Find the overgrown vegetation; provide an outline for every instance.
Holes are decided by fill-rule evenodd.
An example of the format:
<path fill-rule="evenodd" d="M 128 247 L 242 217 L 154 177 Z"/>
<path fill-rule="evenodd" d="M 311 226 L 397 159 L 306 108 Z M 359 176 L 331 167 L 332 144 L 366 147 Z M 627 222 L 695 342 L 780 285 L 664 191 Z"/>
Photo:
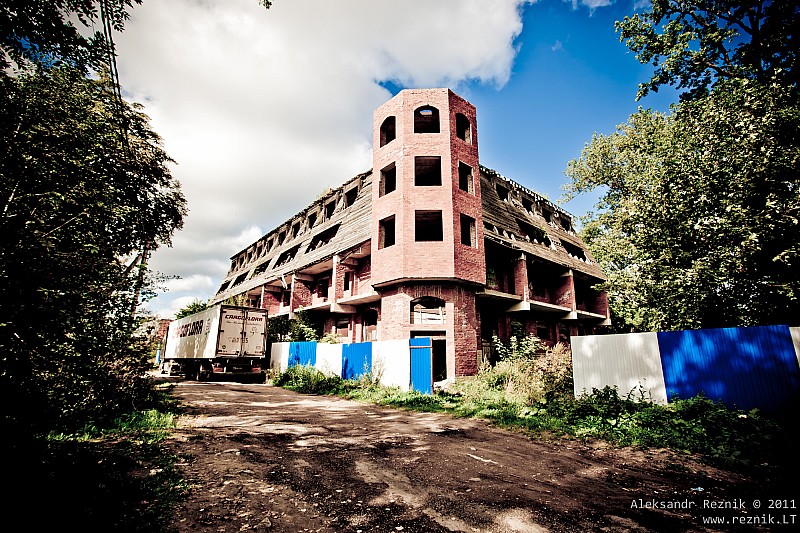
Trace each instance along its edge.
<path fill-rule="evenodd" d="M 180 481 L 171 468 L 175 460 L 159 447 L 171 418 L 147 373 L 152 346 L 136 310 L 159 280 L 147 267 L 148 256 L 182 227 L 187 202 L 169 169 L 171 162 L 141 107 L 124 100 L 118 83 L 111 32 L 122 30 L 130 8 L 140 0 L 110 0 L 102 2 L 32 2 L 12 0 L 0 4 L 0 236 L 0 404 L 0 450 L 7 459 L 7 478 L 12 481 L 5 504 L 24 523 L 23 530 L 159 531 L 175 495 L 181 493 Z"/>
<path fill-rule="evenodd" d="M 46 438 L 33 441 L 29 447 L 19 451 L 9 465 L 9 479 L 15 480 L 5 504 L 27 520 L 33 518 L 36 530 L 56 530 L 72 524 L 84 531 L 120 531 L 155 532 L 168 530 L 172 507 L 184 497 L 188 487 L 176 468 L 181 459 L 165 450 L 163 440 L 174 426 L 177 413 L 174 401 L 165 395 L 159 395 L 160 402 L 157 408 L 123 414 L 107 425 L 101 426 L 89 424 L 74 433 L 52 432 Z"/>
<path fill-rule="evenodd" d="M 285 342 L 292 341 L 297 342 L 312 341 L 316 341 L 320 338 L 320 334 L 322 327 L 311 319 L 307 313 L 300 309 L 295 312 L 295 316 L 291 318 L 284 316 L 270 317 L 269 324 L 268 337 L 271 342 Z M 323 342 L 329 342 L 329 340 L 323 340 Z"/>
<path fill-rule="evenodd" d="M 738 469 L 781 465 L 787 456 L 789 439 L 779 424 L 755 411 L 747 413 L 730 409 L 701 396 L 677 400 L 667 405 L 653 404 L 642 390 L 620 392 L 613 388 L 595 389 L 577 398 L 572 397 L 571 355 L 565 346 L 546 347 L 536 337 L 513 339 L 507 344 L 497 343 L 497 351 L 501 358 L 495 366 L 483 366 L 476 377 L 459 380 L 447 391 L 438 391 L 432 395 L 380 386 L 373 376 L 367 375 L 357 380 L 344 380 L 308 366 L 295 366 L 275 377 L 274 384 L 304 393 L 315 394 L 335 394 L 351 399 L 382 405 L 422 411 L 450 413 L 457 416 L 488 419 L 501 426 L 527 431 L 537 436 L 566 436 L 584 440 L 600 439 L 615 445 L 645 448 L 669 448 L 677 451 L 697 454 L 710 464 Z"/>
<path fill-rule="evenodd" d="M 567 168 L 567 198 L 591 191 L 600 194 L 595 213 L 588 215 L 581 235 L 609 278 L 601 287 L 606 290 L 616 331 L 647 331 L 782 324 L 800 315 L 800 234 L 797 230 L 800 210 L 800 100 L 796 46 L 792 31 L 800 21 L 800 9 L 796 2 L 751 1 L 659 0 L 616 24 L 621 38 L 640 62 L 654 65 L 652 80 L 639 86 L 639 98 L 670 84 L 681 90 L 680 101 L 667 114 L 641 109 L 609 135 L 596 134 Z"/>

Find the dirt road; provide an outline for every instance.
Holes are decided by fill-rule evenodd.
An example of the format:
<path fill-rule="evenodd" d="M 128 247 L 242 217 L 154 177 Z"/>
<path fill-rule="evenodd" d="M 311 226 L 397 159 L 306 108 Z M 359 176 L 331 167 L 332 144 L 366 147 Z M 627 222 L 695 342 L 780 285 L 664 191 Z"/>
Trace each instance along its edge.
<path fill-rule="evenodd" d="M 381 408 L 331 397 L 305 396 L 267 385 L 177 382 L 174 393 L 189 409 L 170 445 L 185 458 L 181 466 L 193 485 L 189 497 L 177 512 L 173 525 L 179 532 L 214 531 L 434 532 L 439 531 L 493 532 L 586 531 L 717 531 L 750 530 L 751 526 L 706 526 L 703 517 L 727 520 L 753 519 L 753 498 L 766 498 L 765 489 L 740 476 L 698 464 L 692 459 L 662 450 L 645 452 L 561 439 L 533 440 L 523 434 L 492 428 L 486 422 Z M 743 509 L 729 508 L 741 499 L 747 503 Z"/>

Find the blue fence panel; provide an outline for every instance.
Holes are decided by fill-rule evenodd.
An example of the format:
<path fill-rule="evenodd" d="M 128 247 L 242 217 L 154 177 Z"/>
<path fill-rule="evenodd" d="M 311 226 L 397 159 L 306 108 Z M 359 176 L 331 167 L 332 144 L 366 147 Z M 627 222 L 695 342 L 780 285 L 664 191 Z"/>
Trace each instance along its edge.
<path fill-rule="evenodd" d="M 355 379 L 372 371 L 372 343 L 366 342 L 364 343 L 345 344 L 342 348 L 342 379 Z"/>
<path fill-rule="evenodd" d="M 410 338 L 410 345 L 411 388 L 424 394 L 432 394 L 433 390 L 432 355 L 432 346 L 431 339 L 426 337 Z"/>
<path fill-rule="evenodd" d="M 800 369 L 788 326 L 762 326 L 743 328 L 727 328 L 663 332 L 657 333 L 668 399 L 688 398 L 701 393 L 714 400 L 719 400 L 729 407 L 745 410 L 757 408 L 767 413 L 776 414 L 796 409 L 800 390 Z"/>
<path fill-rule="evenodd" d="M 312 366 L 316 364 L 316 342 L 291 342 L 289 347 L 288 368 L 297 365 L 310 365 Z"/>

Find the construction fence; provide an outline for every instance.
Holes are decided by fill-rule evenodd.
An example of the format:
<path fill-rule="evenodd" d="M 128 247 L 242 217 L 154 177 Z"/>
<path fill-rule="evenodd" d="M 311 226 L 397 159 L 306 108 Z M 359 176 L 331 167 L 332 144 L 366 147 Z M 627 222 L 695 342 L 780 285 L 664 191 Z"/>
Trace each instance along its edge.
<path fill-rule="evenodd" d="M 270 369 L 280 373 L 296 365 L 305 365 L 314 367 L 324 373 L 341 377 L 345 379 L 356 379 L 366 374 L 370 374 L 383 385 L 397 387 L 404 391 L 412 389 L 429 395 L 433 390 L 432 359 L 431 341 L 429 338 L 415 338 L 408 340 L 394 340 L 347 344 L 331 344 L 312 342 L 287 342 L 273 343 L 271 349 Z"/>
<path fill-rule="evenodd" d="M 701 394 L 713 400 L 719 400 L 729 407 L 747 411 L 756 407 L 765 413 L 776 414 L 796 411 L 800 400 L 800 328 L 779 325 L 741 328 L 723 328 L 650 333 L 580 336 L 571 338 L 575 396 L 608 386 L 617 387 L 621 396 L 631 395 L 635 400 L 641 397 L 664 404 L 677 398 L 688 398 Z"/>

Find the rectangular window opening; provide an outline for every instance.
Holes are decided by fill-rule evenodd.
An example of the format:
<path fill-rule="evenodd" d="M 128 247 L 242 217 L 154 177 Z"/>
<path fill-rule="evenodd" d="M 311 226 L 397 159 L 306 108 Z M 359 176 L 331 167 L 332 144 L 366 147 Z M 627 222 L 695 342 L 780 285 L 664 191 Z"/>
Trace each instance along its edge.
<path fill-rule="evenodd" d="M 341 224 L 337 224 L 327 229 L 322 231 L 313 237 L 306 251 L 309 252 L 317 249 L 329 243 L 336 235 Z"/>
<path fill-rule="evenodd" d="M 441 157 L 437 156 L 417 156 L 415 159 L 415 186 L 442 186 Z"/>
<path fill-rule="evenodd" d="M 587 261 L 586 255 L 583 249 L 571 243 L 561 240 L 561 243 L 567 253 L 575 258 L 583 261 Z"/>
<path fill-rule="evenodd" d="M 521 236 L 531 241 L 544 242 L 547 236 L 546 231 L 538 227 L 528 223 L 520 219 L 516 219 L 522 235 Z"/>
<path fill-rule="evenodd" d="M 438 241 L 443 241 L 443 234 L 442 211 L 415 211 L 415 241 L 419 242 Z"/>
<path fill-rule="evenodd" d="M 460 214 L 461 243 L 467 246 L 473 247 L 477 247 L 477 241 L 475 233 L 475 219 L 464 214 Z"/>
<path fill-rule="evenodd" d="M 521 201 L 523 206 L 525 210 L 529 212 L 533 212 L 533 208 L 534 209 L 532 200 L 528 199 L 529 198 L 522 197 Z"/>
<path fill-rule="evenodd" d="M 509 192 L 508 189 L 498 184 L 496 184 L 495 188 L 498 196 L 501 200 L 505 201 L 508 200 L 508 196 Z"/>
<path fill-rule="evenodd" d="M 395 216 L 391 216 L 384 219 L 379 222 L 379 239 L 378 248 L 381 249 L 389 247 L 395 244 Z"/>
<path fill-rule="evenodd" d="M 326 277 L 318 280 L 317 283 L 315 293 L 318 298 L 327 298 L 328 294 L 329 283 L 330 279 Z"/>
<path fill-rule="evenodd" d="M 393 163 L 381 171 L 380 183 L 379 196 L 383 196 L 396 190 L 396 165 Z"/>
<path fill-rule="evenodd" d="M 354 204 L 358 194 L 358 189 L 359 188 L 355 187 L 346 192 L 345 197 L 345 206 L 348 207 L 352 206 Z"/>
<path fill-rule="evenodd" d="M 461 162 L 460 161 L 458 165 L 459 181 L 459 188 L 464 191 L 473 194 L 473 180 L 472 167 Z"/>
<path fill-rule="evenodd" d="M 299 245 L 291 248 L 292 249 L 287 250 L 281 254 L 276 262 L 275 266 L 277 267 L 288 263 L 294 259 L 296 255 L 299 250 Z"/>

